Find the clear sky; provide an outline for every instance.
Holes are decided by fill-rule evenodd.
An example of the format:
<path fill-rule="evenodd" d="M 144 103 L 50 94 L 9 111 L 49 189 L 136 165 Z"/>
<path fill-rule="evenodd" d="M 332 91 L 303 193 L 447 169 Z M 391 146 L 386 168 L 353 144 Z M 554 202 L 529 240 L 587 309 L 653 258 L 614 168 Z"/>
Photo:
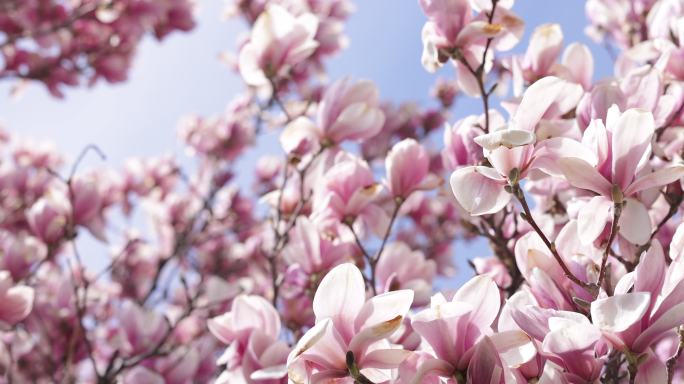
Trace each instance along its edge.
<path fill-rule="evenodd" d="M 197 29 L 188 34 L 175 33 L 161 44 L 149 38 L 140 47 L 127 83 L 115 85 L 101 83 L 94 87 L 68 90 L 64 100 L 53 99 L 41 85 L 32 85 L 17 99 L 9 99 L 10 82 L 0 83 L 0 123 L 9 131 L 41 141 L 53 141 L 60 150 L 73 158 L 88 144 L 96 144 L 108 155 L 107 164 L 117 168 L 126 157 L 172 153 L 181 154 L 182 150 L 177 140 L 176 129 L 179 118 L 189 113 L 208 115 L 220 113 L 234 94 L 241 91 L 241 81 L 218 59 L 219 53 L 234 50 L 236 39 L 245 27 L 238 22 L 221 20 L 222 1 L 199 1 Z M 346 29 L 351 41 L 350 47 L 330 62 L 330 77 L 334 79 L 347 75 L 375 80 L 383 98 L 397 101 L 414 100 L 425 102 L 436 77 L 424 71 L 420 63 L 422 46 L 420 34 L 425 18 L 416 0 L 356 0 L 357 10 L 351 17 Z M 585 26 L 584 1 L 578 0 L 547 1 L 533 0 L 518 0 L 512 9 L 526 21 L 525 37 L 515 51 L 524 51 L 531 32 L 542 23 L 555 22 L 561 24 L 567 44 L 576 40 L 588 44 L 594 53 L 597 78 L 609 76 L 612 71 L 611 61 L 604 49 L 590 41 L 583 32 Z M 460 98 L 454 112 L 454 119 L 481 112 L 481 103 L 475 99 Z M 272 136 L 259 141 L 265 144 L 247 154 L 241 161 L 252 164 L 260 153 L 279 151 Z M 457 249 L 459 261 L 471 256 L 487 255 L 483 243 Z M 96 164 L 98 160 L 90 159 L 86 165 Z"/>

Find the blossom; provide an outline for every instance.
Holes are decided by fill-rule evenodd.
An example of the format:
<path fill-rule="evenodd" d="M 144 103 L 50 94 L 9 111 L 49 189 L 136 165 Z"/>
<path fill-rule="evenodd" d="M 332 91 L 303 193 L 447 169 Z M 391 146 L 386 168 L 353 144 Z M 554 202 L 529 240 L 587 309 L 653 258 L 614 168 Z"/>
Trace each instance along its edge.
<path fill-rule="evenodd" d="M 511 374 L 508 370 L 509 361 L 503 362 L 498 352 L 518 350 L 518 357 L 524 361 L 531 359 L 536 352 L 527 337 L 519 332 L 512 331 L 494 335 L 493 325 L 499 313 L 501 298 L 499 289 L 490 277 L 482 275 L 474 277 L 460 288 L 449 302 L 441 293 L 433 296 L 429 308 L 418 313 L 412 319 L 412 328 L 432 347 L 434 359 L 425 360 L 419 367 L 411 382 L 418 383 L 424 377 L 432 374 L 444 377 L 466 374 L 470 377 L 487 376 L 489 382 L 502 383 L 505 377 Z M 495 348 L 490 343 L 499 344 Z"/>
<path fill-rule="evenodd" d="M 354 83 L 348 78 L 344 78 L 335 82 L 327 88 L 318 107 L 315 122 L 306 117 L 299 117 L 286 126 L 281 135 L 280 142 L 287 153 L 304 153 L 313 152 L 321 146 L 337 145 L 347 140 L 356 141 L 363 141 L 371 138 L 378 134 L 382 128 L 385 121 L 385 116 L 379 105 L 378 90 L 372 82 L 363 80 Z"/>
<path fill-rule="evenodd" d="M 378 262 L 376 270 L 376 277 L 379 292 L 387 292 L 399 289 L 410 289 L 414 291 L 414 305 L 417 306 L 427 304 L 432 290 L 432 280 L 436 273 L 436 263 L 432 260 L 427 260 L 421 251 L 412 251 L 405 243 L 399 242 L 395 242 L 387 245 L 384 250 L 382 256 Z"/>
<path fill-rule="evenodd" d="M 483 153 L 493 167 L 478 165 L 460 168 L 453 172 L 450 178 L 452 190 L 457 200 L 465 210 L 474 216 L 493 213 L 502 209 L 511 200 L 511 194 L 505 190 L 505 186 L 523 179 L 533 170 L 538 169 L 549 174 L 556 174 L 560 172 L 556 164 L 556 160 L 571 154 L 577 155 L 582 154 L 591 159 L 592 153 L 577 141 L 564 137 L 553 137 L 543 140 L 537 141 L 536 126 L 545 117 L 556 117 L 575 106 L 581 95 L 581 88 L 555 77 L 547 77 L 537 82 L 527 90 L 508 127 L 495 128 L 492 132 L 475 137 L 474 141 L 483 147 Z"/>
<path fill-rule="evenodd" d="M 684 283 L 681 274 L 674 271 L 682 266 L 673 263 L 668 269 L 662 248 L 658 241 L 654 240 L 650 248 L 641 257 L 640 263 L 634 271 L 622 277 L 616 285 L 614 295 L 598 299 L 591 304 L 591 314 L 593 322 L 616 349 L 638 355 L 646 352 L 651 345 L 672 330 L 683 324 L 684 298 L 681 293 Z"/>
<path fill-rule="evenodd" d="M 271 379 L 273 383 L 282 382 L 286 373 L 284 367 L 285 358 L 289 352 L 289 348 L 285 342 L 278 339 L 281 329 L 280 316 L 268 301 L 262 297 L 250 295 L 241 295 L 234 299 L 231 311 L 209 320 L 208 325 L 210 332 L 223 343 L 229 346 L 217 362 L 222 365 L 226 364 L 226 371 L 218 378 L 219 382 L 229 383 L 231 377 L 236 376 L 249 383 L 260 382 Z"/>
<path fill-rule="evenodd" d="M 23 285 L 14 285 L 11 276 L 8 272 L 4 270 L 0 272 L 0 301 L 3 303 L 0 307 L 0 329 L 7 329 L 26 318 L 32 312 L 33 303 L 35 292 L 33 288 Z"/>
<path fill-rule="evenodd" d="M 684 165 L 673 165 L 651 172 L 640 166 L 644 157 L 650 155 L 651 139 L 655 129 L 652 113 L 643 110 L 629 109 L 622 113 L 614 106 L 609 109 L 605 125 L 599 120 L 594 120 L 585 132 L 581 142 L 592 149 L 597 156 L 589 159 L 574 155 L 559 160 L 558 164 L 569 183 L 575 187 L 591 191 L 597 194 L 585 206 L 578 216 L 579 234 L 584 243 L 591 242 L 599 236 L 612 213 L 614 204 L 626 203 L 619 222 L 631 222 L 633 225 L 619 225 L 621 235 L 631 242 L 637 244 L 645 244 L 651 234 L 651 223 L 645 206 L 638 198 L 637 193 L 652 188 L 663 186 L 684 177 Z"/>
<path fill-rule="evenodd" d="M 310 56 L 319 45 L 314 38 L 318 27 L 318 20 L 313 14 L 307 13 L 297 16 L 292 15 L 289 11 L 277 4 L 269 4 L 255 21 L 249 41 L 242 47 L 239 57 L 239 65 L 240 73 L 246 83 L 253 86 L 260 86 L 268 84 L 269 78 L 280 77 L 286 75 L 290 69 Z"/>
<path fill-rule="evenodd" d="M 406 199 L 413 192 L 417 190 L 432 189 L 440 182 L 435 175 L 429 173 L 429 164 L 430 160 L 427 151 L 413 139 L 404 139 L 393 147 L 387 155 L 386 160 L 387 179 L 388 189 L 394 198 Z"/>
<path fill-rule="evenodd" d="M 288 366 L 289 378 L 296 383 L 302 383 L 311 380 L 341 378 L 348 377 L 352 371 L 374 382 L 389 380 L 387 369 L 396 367 L 408 356 L 408 352 L 398 348 L 392 348 L 386 339 L 396 331 L 410 308 L 413 298 L 413 290 L 401 290 L 385 293 L 366 300 L 364 278 L 356 266 L 347 263 L 335 267 L 323 278 L 314 298 L 313 307 L 316 318 L 316 325 L 301 338 L 288 357 Z"/>

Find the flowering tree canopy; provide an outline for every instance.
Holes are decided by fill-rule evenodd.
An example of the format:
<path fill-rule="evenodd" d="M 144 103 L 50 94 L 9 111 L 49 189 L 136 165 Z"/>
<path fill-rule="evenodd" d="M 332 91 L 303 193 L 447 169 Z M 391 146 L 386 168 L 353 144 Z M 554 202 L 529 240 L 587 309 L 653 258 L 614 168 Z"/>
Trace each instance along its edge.
<path fill-rule="evenodd" d="M 684 383 L 684 30 L 684 3 L 679 0 L 587 0 L 588 35 L 615 54 L 614 76 L 594 81 L 593 47 L 565 42 L 559 24 L 535 25 L 523 54 L 511 53 L 526 29 L 511 0 L 418 0 L 426 18 L 422 33 L 423 51 L 414 54 L 428 72 L 438 72 L 431 106 L 385 100 L 371 80 L 326 77 L 330 57 L 346 48 L 345 23 L 354 8 L 349 0 L 230 0 L 228 14 L 245 22 L 250 32 L 240 41 L 232 67 L 245 84 L 221 115 L 185 117 L 178 134 L 195 161 L 189 168 L 172 156 L 129 159 L 122 168 L 80 169 L 82 157 L 102 153 L 90 145 L 70 163 L 52 147 L 32 144 L 19 135 L 2 131 L 0 142 L 0 383 L 59 382 L 154 384 L 159 383 L 435 383 Z M 157 38 L 195 27 L 191 0 L 0 0 L 0 80 L 42 83 L 57 98 L 66 86 L 124 81 L 139 42 L 150 33 Z M 282 153 L 264 154 L 248 171 L 234 165 L 264 131 L 277 132 Z M 479 238 L 489 242 L 490 254 L 468 260 L 473 271 L 456 271 L 455 249 Z M 481 100 L 481 113 L 464 117 L 454 106 L 459 96 Z M 101 255 L 78 251 L 84 236 L 101 243 Z M 253 185 L 238 184 L 236 172 L 253 172 Z M 475 275 L 458 288 L 452 283 L 457 273 Z M 89 267 L 93 258 L 103 259 L 100 270 Z"/>

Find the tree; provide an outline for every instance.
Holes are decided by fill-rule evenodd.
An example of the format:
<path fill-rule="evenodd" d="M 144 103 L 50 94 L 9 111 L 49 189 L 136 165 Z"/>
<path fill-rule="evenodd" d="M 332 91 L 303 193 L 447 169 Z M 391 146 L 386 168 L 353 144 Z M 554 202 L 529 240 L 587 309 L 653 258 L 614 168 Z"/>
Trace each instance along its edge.
<path fill-rule="evenodd" d="M 174 157 L 131 159 L 123 169 L 80 170 L 83 157 L 104 154 L 90 145 L 70 165 L 52 148 L 25 144 L 17 135 L 2 133 L 3 164 L 0 173 L 0 380 L 7 382 L 188 383 L 192 382 L 253 383 L 347 382 L 352 383 L 667 383 L 684 382 L 681 357 L 684 346 L 683 91 L 680 26 L 684 11 L 677 0 L 588 0 L 589 35 L 615 53 L 615 77 L 593 82 L 594 63 L 590 47 L 575 42 L 566 46 L 558 24 L 537 26 L 523 55 L 507 54 L 521 39 L 525 28 L 511 0 L 419 0 L 424 13 L 422 64 L 431 73 L 443 66 L 434 89 L 434 107 L 383 101 L 371 80 L 325 79 L 328 58 L 345 47 L 344 25 L 353 7 L 348 0 L 231 1 L 231 14 L 249 25 L 249 36 L 241 42 L 235 67 L 246 85 L 220 116 L 186 118 L 179 131 L 196 164 L 184 169 Z M 159 39 L 173 31 L 193 28 L 191 4 L 184 0 L 140 1 L 11 1 L 1 6 L 0 29 L 3 33 L 1 78 L 41 82 L 57 97 L 61 87 L 104 79 L 109 82 L 123 81 L 139 40 L 151 31 Z M 434 280 L 454 278 L 453 249 L 479 237 L 489 241 L 492 255 L 469 260 L 475 276 L 453 292 L 437 292 Z M 266 154 L 254 165 L 255 185 L 238 185 L 235 163 L 266 129 L 278 132 L 283 155 Z M 474 97 L 483 103 L 480 115 L 452 116 L 457 97 Z M 78 241 L 89 234 L 103 243 L 104 255 L 81 255 Z M 106 267 L 95 271 L 84 266 L 85 257 L 107 257 Z M 152 230 L 136 227 L 137 220 L 121 220 L 120 215 L 148 217 Z"/>

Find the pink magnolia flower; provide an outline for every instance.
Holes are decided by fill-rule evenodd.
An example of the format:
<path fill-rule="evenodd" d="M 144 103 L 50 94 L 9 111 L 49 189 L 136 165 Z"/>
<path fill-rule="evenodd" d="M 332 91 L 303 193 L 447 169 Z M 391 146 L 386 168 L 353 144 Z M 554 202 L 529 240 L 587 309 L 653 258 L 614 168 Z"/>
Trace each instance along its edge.
<path fill-rule="evenodd" d="M 575 307 L 573 297 L 589 301 L 593 298 L 583 289 L 567 279 L 562 269 L 536 232 L 528 232 L 516 241 L 515 248 L 516 265 L 529 286 L 529 291 L 540 307 L 562 310 L 574 310 Z M 584 281 L 588 281 L 597 264 L 600 264 L 600 251 L 591 245 L 583 245 L 576 239 L 577 227 L 576 221 L 570 221 L 560 230 L 554 242 L 559 253 L 565 264 L 575 276 Z"/>
<path fill-rule="evenodd" d="M 617 283 L 614 296 L 599 299 L 591 303 L 591 314 L 593 323 L 600 328 L 604 335 L 617 350 L 630 352 L 637 356 L 647 351 L 652 345 L 674 329 L 684 323 L 684 279 L 680 271 L 682 265 L 673 263 L 668 269 L 660 242 L 654 240 L 649 250 L 642 255 L 639 263 L 634 271 L 623 276 Z"/>
<path fill-rule="evenodd" d="M 125 300 L 121 306 L 119 314 L 119 319 L 121 326 L 121 330 L 125 337 L 124 341 L 123 350 L 124 355 L 131 356 L 141 353 L 146 352 L 155 346 L 162 338 L 167 331 L 170 325 L 167 319 L 159 313 L 141 307 L 131 300 Z"/>
<path fill-rule="evenodd" d="M 31 267 L 37 262 L 47 257 L 48 251 L 47 246 L 40 240 L 24 233 L 14 234 L 2 231 L 0 234 L 0 252 L 2 252 L 2 258 L 0 258 L 0 269 L 8 271 L 14 280 L 18 280 L 24 278 L 29 272 Z"/>
<path fill-rule="evenodd" d="M 455 375 L 472 376 L 486 375 L 480 364 L 484 364 L 492 375 L 493 381 L 486 382 L 503 383 L 505 377 L 511 374 L 508 366 L 511 361 L 501 364 L 498 352 L 505 350 L 515 350 L 519 352 L 517 356 L 524 362 L 532 358 L 536 353 L 528 337 L 518 331 L 504 332 L 495 336 L 492 328 L 499 313 L 501 298 L 500 290 L 489 276 L 476 276 L 458 290 L 451 301 L 447 301 L 443 295 L 438 293 L 432 297 L 430 308 L 423 310 L 414 316 L 411 323 L 413 328 L 431 348 L 435 358 L 422 362 L 411 383 L 420 383 L 423 377 L 433 375 L 450 378 Z M 483 357 L 484 352 L 493 352 L 489 345 L 480 347 L 481 342 L 499 344 L 494 350 L 499 351 L 492 356 Z M 493 336 L 498 340 L 487 340 Z M 484 348 L 478 352 L 479 348 Z"/>
<path fill-rule="evenodd" d="M 413 299 L 413 290 L 398 290 L 379 295 L 366 300 L 364 278 L 359 269 L 352 264 L 347 263 L 337 266 L 328 273 L 321 282 L 314 298 L 313 307 L 316 318 L 316 325 L 308 331 L 299 341 L 288 358 L 289 379 L 294 383 L 315 382 L 338 379 L 340 383 L 353 383 L 361 374 L 373 382 L 383 382 L 390 379 L 389 370 L 397 367 L 410 353 L 400 348 L 393 348 L 387 340 L 400 326 L 410 307 Z M 350 378 L 350 372 L 357 376 Z"/>
<path fill-rule="evenodd" d="M 620 110 L 624 110 L 625 100 L 625 96 L 618 85 L 610 82 L 597 83 L 589 92 L 583 96 L 578 105 L 576 113 L 577 117 L 577 121 L 583 131 L 588 127 L 592 120 L 597 119 L 605 121 L 609 110 L 613 105 L 617 105 Z"/>
<path fill-rule="evenodd" d="M 477 164 L 484 158 L 481 147 L 473 139 L 484 134 L 482 128 L 484 125 L 484 115 L 478 116 L 472 115 L 458 121 L 451 126 L 447 125 L 444 131 L 444 148 L 442 152 L 442 159 L 445 167 L 449 170 L 454 170 L 462 166 Z M 490 121 L 493 126 L 502 126 L 506 123 L 498 112 L 493 111 L 490 114 Z"/>
<path fill-rule="evenodd" d="M 437 264 L 432 260 L 427 260 L 421 251 L 413 251 L 404 242 L 395 242 L 387 245 L 384 250 L 382 256 L 378 262 L 376 268 L 376 276 L 378 288 L 378 292 L 387 292 L 399 289 L 410 289 L 414 291 L 414 306 L 420 306 L 429 303 L 429 299 L 432 291 L 432 280 L 436 273 Z"/>
<path fill-rule="evenodd" d="M 607 350 L 601 340 L 602 335 L 599 329 L 595 326 L 583 315 L 573 312 L 550 309 L 544 309 L 531 305 L 520 307 L 513 305 L 512 318 L 523 331 L 541 343 L 539 350 L 541 356 L 561 368 L 559 374 L 565 382 L 593 382 L 600 377 L 604 362 L 600 357 L 604 356 Z"/>
<path fill-rule="evenodd" d="M 429 155 L 422 145 L 413 139 L 405 139 L 393 146 L 387 155 L 385 162 L 386 166 L 388 191 L 393 195 L 391 196 L 404 200 L 413 192 L 419 190 L 428 190 L 437 186 L 440 181 L 436 175 L 429 173 L 430 160 Z"/>
<path fill-rule="evenodd" d="M 72 180 L 70 192 L 73 220 L 75 225 L 81 225 L 85 227 L 97 238 L 103 241 L 106 241 L 106 220 L 103 212 L 106 207 L 107 203 L 101 186 L 107 186 L 105 181 L 94 176 L 92 177 L 77 177 Z"/>
<path fill-rule="evenodd" d="M 537 142 L 536 126 L 544 117 L 557 117 L 574 108 L 582 92 L 580 86 L 571 84 L 561 79 L 553 77 L 547 77 L 538 81 L 527 90 L 508 127 L 497 127 L 490 133 L 476 137 L 474 141 L 483 147 L 485 156 L 493 167 L 479 166 L 462 167 L 453 172 L 450 178 L 452 190 L 457 200 L 466 211 L 475 216 L 497 212 L 507 205 L 512 195 L 505 190 L 505 186 L 523 179 L 533 170 L 538 169 L 548 174 L 559 174 L 555 160 L 574 154 L 583 154 L 587 157 L 591 157 L 593 153 L 576 141 L 563 137 L 554 137 Z M 510 180 L 511 172 L 515 169 L 515 180 Z"/>
<path fill-rule="evenodd" d="M 667 166 L 654 172 L 642 168 L 643 161 L 650 153 L 651 139 L 655 129 L 652 113 L 643 110 L 629 109 L 622 114 L 615 105 L 608 112 L 605 125 L 599 120 L 594 120 L 585 132 L 582 140 L 583 144 L 592 149 L 595 154 L 592 158 L 583 157 L 578 152 L 558 161 L 559 166 L 569 183 L 575 187 L 591 191 L 599 195 L 592 198 L 578 214 L 578 227 L 580 239 L 586 244 L 596 239 L 603 231 L 606 224 L 612 218 L 614 203 L 621 204 L 624 200 L 626 204 L 622 211 L 619 223 L 630 223 L 619 226 L 621 235 L 630 242 L 636 244 L 645 244 L 649 239 L 652 227 L 647 208 L 638 199 L 638 193 L 645 190 L 663 186 L 684 177 L 684 165 Z"/>
<path fill-rule="evenodd" d="M 470 260 L 475 270 L 478 275 L 487 275 L 492 278 L 495 283 L 501 288 L 503 289 L 511 285 L 512 279 L 505 264 L 504 265 L 498 257 L 477 257 Z"/>
<path fill-rule="evenodd" d="M 327 146 L 338 144 L 346 140 L 361 141 L 374 137 L 380 132 L 385 121 L 385 116 L 379 105 L 379 99 L 378 90 L 372 82 L 365 80 L 352 83 L 349 78 L 343 78 L 330 85 L 326 90 L 318 106 L 315 123 L 306 117 L 297 118 L 287 126 L 281 134 L 280 141 L 286 152 L 302 154 L 314 151 L 322 145 Z"/>
<path fill-rule="evenodd" d="M 352 156 L 342 156 L 337 159 L 337 163 L 326 172 L 314 201 L 314 217 L 319 218 L 324 221 L 332 220 L 334 225 L 341 223 L 351 223 L 362 226 L 361 228 L 368 227 L 374 232 L 379 234 L 386 229 L 389 219 L 387 213 L 374 203 L 382 191 L 382 186 L 375 182 L 373 174 L 366 162 Z"/>
<path fill-rule="evenodd" d="M 305 13 L 296 17 L 280 5 L 269 3 L 254 23 L 249 41 L 242 47 L 239 57 L 239 65 L 240 73 L 246 83 L 253 86 L 260 86 L 268 84 L 270 78 L 281 77 L 287 74 L 293 66 L 310 57 L 319 44 L 314 38 L 318 27 L 318 20 L 313 14 Z"/>
<path fill-rule="evenodd" d="M 67 198 L 61 191 L 51 190 L 48 194 L 37 201 L 27 212 L 27 220 L 34 235 L 49 245 L 62 240 L 66 233 L 71 214 L 71 207 Z"/>
<path fill-rule="evenodd" d="M 6 330 L 27 317 L 32 310 L 34 295 L 34 289 L 30 287 L 22 285 L 14 285 L 10 273 L 4 270 L 0 271 L 0 304 L 0 330 Z"/>
<path fill-rule="evenodd" d="M 250 295 L 241 295 L 234 299 L 231 311 L 208 320 L 208 327 L 212 334 L 229 346 L 217 362 L 222 365 L 226 365 L 226 370 L 218 380 L 223 383 L 231 382 L 229 378 L 238 377 L 248 383 L 284 383 L 286 372 L 284 363 L 290 350 L 286 343 L 279 339 L 281 326 L 279 314 L 267 300 L 260 296 Z"/>
<path fill-rule="evenodd" d="M 420 5 L 429 20 L 422 29 L 423 51 L 422 62 L 427 71 L 433 72 L 449 59 L 450 54 L 457 51 L 474 67 L 478 66 L 484 50 L 484 46 L 488 37 L 494 39 L 494 47 L 502 51 L 510 49 L 517 43 L 522 34 L 524 27 L 524 23 L 503 5 L 498 7 L 491 25 L 488 21 L 484 12 L 474 18 L 472 8 L 467 0 L 421 0 Z M 474 83 L 475 79 L 467 71 L 465 65 L 456 61 L 459 85 L 467 94 L 475 95 Z"/>
<path fill-rule="evenodd" d="M 288 282 L 292 286 L 300 285 L 299 289 L 308 290 L 326 272 L 334 266 L 351 257 L 353 250 L 350 243 L 334 243 L 321 234 L 317 226 L 306 217 L 299 217 L 295 226 L 290 233 L 290 241 L 283 251 L 283 257 L 290 265 L 286 277 L 293 277 Z M 295 280 L 294 275 L 300 276 L 303 281 Z"/>
<path fill-rule="evenodd" d="M 523 68 L 530 72 L 526 77 L 533 81 L 549 74 L 552 67 L 555 63 L 561 51 L 563 43 L 563 33 L 559 24 L 544 24 L 537 27 L 532 34 L 528 47 L 523 60 Z"/>

